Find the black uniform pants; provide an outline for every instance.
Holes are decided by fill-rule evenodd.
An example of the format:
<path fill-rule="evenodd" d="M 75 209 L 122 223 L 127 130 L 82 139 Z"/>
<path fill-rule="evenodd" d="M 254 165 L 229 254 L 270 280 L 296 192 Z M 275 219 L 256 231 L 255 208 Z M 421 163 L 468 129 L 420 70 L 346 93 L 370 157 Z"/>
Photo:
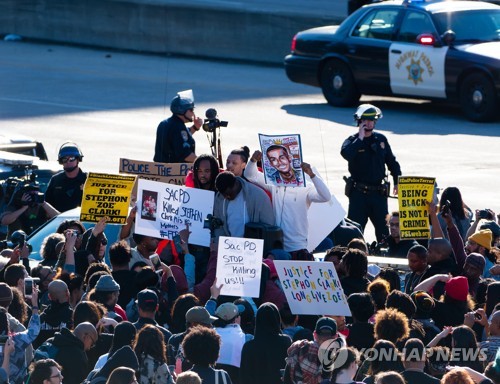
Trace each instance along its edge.
<path fill-rule="evenodd" d="M 381 191 L 367 191 L 366 193 L 355 188 L 354 187 L 349 197 L 348 218 L 360 224 L 364 231 L 364 229 L 369 218 L 375 228 L 375 231 L 377 242 L 380 242 L 389 233 L 386 220 L 388 213 L 388 206 L 387 197 L 382 195 Z"/>

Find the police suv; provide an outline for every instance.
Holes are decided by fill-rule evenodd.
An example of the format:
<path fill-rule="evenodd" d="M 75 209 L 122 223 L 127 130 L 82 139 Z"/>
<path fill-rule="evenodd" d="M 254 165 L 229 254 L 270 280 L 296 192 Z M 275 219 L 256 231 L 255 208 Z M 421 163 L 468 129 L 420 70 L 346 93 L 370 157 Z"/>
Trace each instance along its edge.
<path fill-rule="evenodd" d="M 291 54 L 285 57 L 286 74 L 291 81 L 321 87 L 324 95 L 329 104 L 342 107 L 355 105 L 362 94 L 452 101 L 459 104 L 466 117 L 474 121 L 490 121 L 498 118 L 500 103 L 500 6 L 480 1 L 401 0 L 381 2 L 364 6 L 352 14 L 339 26 L 325 26 L 300 32 L 293 38 Z"/>

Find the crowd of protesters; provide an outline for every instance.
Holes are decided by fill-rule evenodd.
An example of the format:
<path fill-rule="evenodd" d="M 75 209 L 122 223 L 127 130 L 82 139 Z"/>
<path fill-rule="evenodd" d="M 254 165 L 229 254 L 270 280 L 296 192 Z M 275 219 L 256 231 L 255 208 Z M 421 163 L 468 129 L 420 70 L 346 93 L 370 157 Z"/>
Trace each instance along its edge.
<path fill-rule="evenodd" d="M 117 239 L 106 238 L 106 217 L 88 229 L 78 220 L 64 221 L 41 245 L 42 262 L 31 268 L 27 243 L 2 251 L 0 261 L 0 383 L 157 383 L 229 384 L 328 383 L 500 383 L 500 217 L 491 211 L 473 210 L 464 203 L 457 187 L 444 190 L 441 202 L 428 204 L 431 239 L 411 241 L 399 239 L 399 217 L 397 211 L 387 215 L 387 236 L 373 246 L 366 243 L 357 225 L 343 221 L 343 235 L 331 233 L 324 261 L 334 264 L 352 315 L 297 315 L 291 311 L 276 272 L 274 260 L 316 260 L 304 247 L 304 218 L 311 201 L 327 201 L 330 197 L 320 177 L 307 162 L 301 165 L 309 187 L 282 196 L 279 188 L 267 188 L 261 183 L 256 162 L 263 156 L 244 147 L 230 152 L 226 171 L 220 170 L 216 158 L 210 155 L 197 156 L 185 186 L 213 190 L 225 236 L 241 236 L 245 223 L 237 213 L 243 208 L 252 220 L 273 224 L 280 219 L 285 244 L 263 255 L 260 291 L 257 298 L 224 296 L 216 276 L 217 246 L 202 247 L 189 244 L 190 228 L 180 230 L 180 249 L 172 242 L 134 233 L 135 208 L 131 212 Z M 382 253 L 387 257 L 407 257 L 409 270 L 404 272 L 369 264 L 368 255 Z M 70 165 L 75 173 L 83 156 L 78 148 L 76 154 L 66 153 L 59 162 Z M 247 164 L 251 169 L 249 180 L 244 176 Z"/>

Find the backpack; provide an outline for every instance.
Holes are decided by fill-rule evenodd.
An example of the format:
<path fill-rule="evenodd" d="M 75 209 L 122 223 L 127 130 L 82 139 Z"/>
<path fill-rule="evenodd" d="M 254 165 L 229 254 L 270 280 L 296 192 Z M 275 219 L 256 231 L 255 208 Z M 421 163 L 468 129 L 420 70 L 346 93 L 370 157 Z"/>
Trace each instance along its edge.
<path fill-rule="evenodd" d="M 58 347 L 54 345 L 49 341 L 44 341 L 40 346 L 40 347 L 35 350 L 34 355 L 34 361 L 38 361 L 44 359 L 54 359 L 55 361 L 55 358 L 59 351 L 59 347 Z"/>

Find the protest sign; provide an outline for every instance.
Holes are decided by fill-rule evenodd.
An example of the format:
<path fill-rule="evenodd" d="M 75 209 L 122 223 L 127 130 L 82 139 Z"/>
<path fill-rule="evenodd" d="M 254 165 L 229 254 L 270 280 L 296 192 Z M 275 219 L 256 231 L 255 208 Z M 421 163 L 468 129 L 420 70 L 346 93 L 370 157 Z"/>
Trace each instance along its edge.
<path fill-rule="evenodd" d="M 274 136 L 259 134 L 259 138 L 262 154 L 262 163 L 266 184 L 278 186 L 299 187 L 305 187 L 306 184 L 304 174 L 301 168 L 302 159 L 300 135 L 296 134 L 284 135 L 274 135 Z"/>
<path fill-rule="evenodd" d="M 329 262 L 303 261 L 289 261 L 275 260 L 274 263 L 289 305 L 293 314 L 330 315 L 351 316 L 348 304 L 333 263 Z"/>
<path fill-rule="evenodd" d="M 125 176 L 109 174 L 93 173 L 89 173 L 84 188 L 81 208 L 80 221 L 93 222 L 98 222 L 101 218 L 105 216 L 109 217 L 108 223 L 121 224 L 125 224 L 128 212 L 130 196 L 135 180 L 135 176 Z"/>
<path fill-rule="evenodd" d="M 173 163 L 169 164 L 165 163 L 151 162 L 120 158 L 119 173 L 133 174 L 137 175 L 139 179 L 144 179 L 172 184 L 181 185 L 185 185 L 185 178 L 189 170 L 192 170 L 192 163 Z"/>
<path fill-rule="evenodd" d="M 147 180 L 138 179 L 137 209 L 135 228 L 135 233 L 153 237 L 172 240 L 174 236 L 188 224 L 191 232 L 188 243 L 204 246 L 210 246 L 210 231 L 204 228 L 204 220 L 208 215 L 213 213 L 214 192 L 200 189 L 184 187 Z"/>
<path fill-rule="evenodd" d="M 433 200 L 434 192 L 435 178 L 426 177 L 400 176 L 398 180 L 398 191 L 400 239 L 421 239 L 430 238 L 430 225 L 428 215 L 428 210 L 427 205 Z"/>
<path fill-rule="evenodd" d="M 323 203 L 312 203 L 309 208 L 307 214 L 309 224 L 308 229 L 308 242 L 307 249 L 311 252 L 329 235 L 342 220 L 345 217 L 346 213 L 344 209 L 336 198 L 333 194 L 330 201 Z"/>
<path fill-rule="evenodd" d="M 231 237 L 224 237 L 219 237 L 217 268 L 216 276 L 218 285 L 223 284 L 221 291 L 221 295 L 249 297 L 259 297 L 262 265 L 263 247 L 264 241 L 260 239 L 255 239 Z"/>

